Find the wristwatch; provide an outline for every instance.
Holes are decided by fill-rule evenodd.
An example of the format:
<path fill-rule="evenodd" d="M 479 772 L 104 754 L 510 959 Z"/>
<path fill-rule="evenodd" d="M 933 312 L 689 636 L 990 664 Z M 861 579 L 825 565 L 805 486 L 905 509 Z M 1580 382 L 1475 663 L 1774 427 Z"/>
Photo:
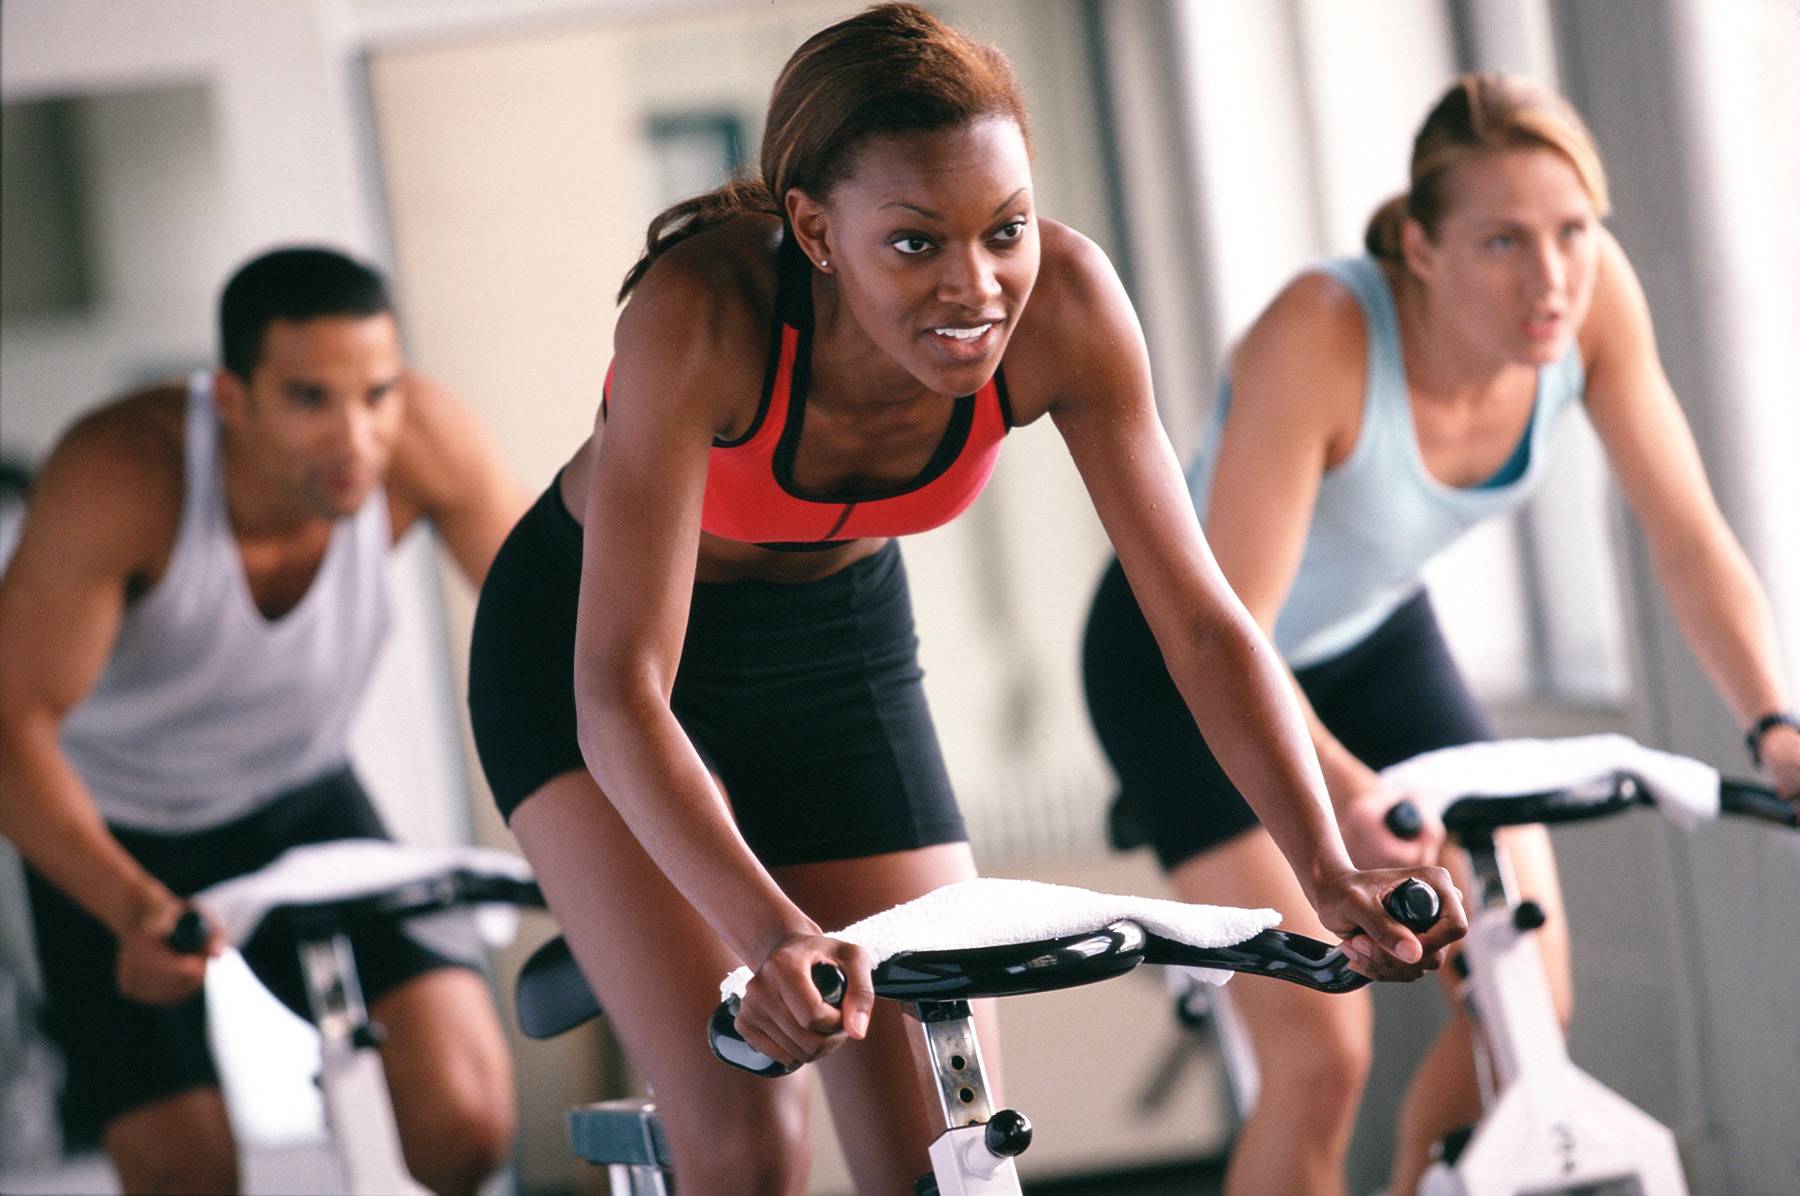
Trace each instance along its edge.
<path fill-rule="evenodd" d="M 1778 726 L 1786 726 L 1800 730 L 1800 718 L 1793 710 L 1782 710 L 1768 713 L 1762 716 L 1754 722 L 1745 734 L 1745 742 L 1753 766 L 1758 768 L 1762 766 L 1760 743 L 1766 733 Z"/>

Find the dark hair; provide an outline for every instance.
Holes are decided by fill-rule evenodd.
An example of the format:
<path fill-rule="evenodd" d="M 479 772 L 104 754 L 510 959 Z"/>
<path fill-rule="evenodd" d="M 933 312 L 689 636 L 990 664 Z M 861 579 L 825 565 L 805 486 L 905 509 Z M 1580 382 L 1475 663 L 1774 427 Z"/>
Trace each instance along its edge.
<path fill-rule="evenodd" d="M 220 295 L 219 314 L 221 361 L 226 369 L 247 381 L 260 361 L 267 326 L 275 320 L 301 321 L 328 316 L 368 317 L 393 311 L 386 282 L 377 270 L 336 251 L 320 247 L 300 246 L 274 250 L 249 261 L 234 273 Z"/>
<path fill-rule="evenodd" d="M 1374 256 L 1400 261 L 1400 228 L 1409 215 L 1433 235 L 1450 204 L 1448 180 L 1455 168 L 1476 157 L 1507 149 L 1540 148 L 1558 152 L 1574 167 L 1599 216 L 1609 211 L 1608 186 L 1594 140 L 1573 107 L 1554 91 L 1527 77 L 1494 73 L 1461 75 L 1434 105 L 1414 139 L 1409 190 L 1388 200 L 1374 212 L 1365 231 L 1365 248 Z"/>
<path fill-rule="evenodd" d="M 740 214 L 756 212 L 784 216 L 783 197 L 794 187 L 821 199 L 841 180 L 855 152 L 874 136 L 953 129 L 990 116 L 1011 119 L 1028 139 L 1028 119 L 1010 63 L 996 47 L 976 42 L 915 4 L 880 4 L 816 33 L 796 50 L 777 79 L 770 100 L 760 154 L 760 169 L 664 210 L 650 223 L 643 252 L 625 278 L 617 299 L 624 301 L 655 259 L 677 242 Z"/>

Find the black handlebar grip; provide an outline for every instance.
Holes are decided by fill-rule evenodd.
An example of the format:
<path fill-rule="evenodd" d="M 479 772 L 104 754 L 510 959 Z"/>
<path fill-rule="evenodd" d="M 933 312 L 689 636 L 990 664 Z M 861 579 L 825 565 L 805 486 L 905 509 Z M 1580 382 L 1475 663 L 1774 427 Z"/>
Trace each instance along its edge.
<path fill-rule="evenodd" d="M 1440 898 L 1431 887 L 1416 879 L 1408 878 L 1383 898 L 1383 906 L 1394 919 L 1415 932 L 1425 931 L 1435 925 L 1441 914 Z"/>
<path fill-rule="evenodd" d="M 736 996 L 728 998 L 717 1007 L 709 1020 L 708 1042 L 716 1058 L 737 1068 L 767 1077 L 787 1075 L 795 1070 L 764 1055 L 746 1042 L 736 1029 L 735 1020 L 740 1001 Z M 824 1001 L 834 1007 L 840 1005 L 847 991 L 847 983 L 841 970 L 833 964 L 820 962 L 811 966 L 810 978 Z"/>
<path fill-rule="evenodd" d="M 1384 817 L 1384 823 L 1387 829 L 1398 838 L 1409 840 L 1417 839 L 1423 831 L 1423 818 L 1416 804 L 1409 799 L 1402 799 L 1389 808 Z"/>
<path fill-rule="evenodd" d="M 834 1007 L 841 1005 L 847 990 L 846 980 L 841 970 L 833 964 L 822 962 L 813 964 L 810 971 L 811 979 L 824 1002 Z"/>
<path fill-rule="evenodd" d="M 190 907 L 181 914 L 165 941 L 172 950 L 179 953 L 195 955 L 205 953 L 210 936 L 205 921 L 199 911 Z"/>

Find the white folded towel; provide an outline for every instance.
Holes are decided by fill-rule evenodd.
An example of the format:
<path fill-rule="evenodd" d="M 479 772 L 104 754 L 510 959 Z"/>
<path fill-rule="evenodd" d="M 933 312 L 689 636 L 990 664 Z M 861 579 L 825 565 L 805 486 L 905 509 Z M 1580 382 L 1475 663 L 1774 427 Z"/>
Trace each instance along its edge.
<path fill-rule="evenodd" d="M 1692 759 L 1644 747 L 1624 735 L 1604 734 L 1556 739 L 1518 739 L 1476 743 L 1424 753 L 1383 770 L 1381 777 L 1438 815 L 1457 798 L 1542 792 L 1603 779 L 1618 770 L 1639 776 L 1660 811 L 1687 830 L 1717 817 L 1719 810 L 1719 774 L 1713 767 Z"/>
<path fill-rule="evenodd" d="M 194 895 L 192 900 L 223 928 L 232 946 L 244 944 L 272 909 L 284 905 L 324 903 L 374 895 L 401 886 L 466 871 L 494 878 L 528 881 L 534 877 L 528 865 L 516 856 L 491 848 L 414 846 L 373 839 L 350 839 L 294 847 L 258 871 L 224 881 Z M 426 944 L 458 958 L 467 954 L 475 938 L 491 947 L 510 942 L 517 928 L 517 907 L 507 903 L 457 907 L 407 921 L 406 930 Z"/>
<path fill-rule="evenodd" d="M 872 967 L 899 953 L 952 950 L 1049 940 L 1098 930 L 1125 918 L 1160 936 L 1197 947 L 1212 948 L 1239 944 L 1278 924 L 1281 916 L 1274 910 L 1200 905 L 1162 899 L 1106 894 L 1074 887 L 1026 880 L 979 878 L 951 884 L 837 930 L 829 936 L 859 945 L 872 954 Z M 753 972 L 739 967 L 721 982 L 721 997 L 742 997 Z M 1223 983 L 1232 973 L 1194 969 L 1213 983 Z"/>

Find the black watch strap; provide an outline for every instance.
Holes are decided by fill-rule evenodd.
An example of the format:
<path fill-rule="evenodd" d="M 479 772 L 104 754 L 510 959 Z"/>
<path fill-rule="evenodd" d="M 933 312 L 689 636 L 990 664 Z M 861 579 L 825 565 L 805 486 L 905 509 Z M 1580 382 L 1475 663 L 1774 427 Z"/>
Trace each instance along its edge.
<path fill-rule="evenodd" d="M 1767 732 L 1779 726 L 1788 726 L 1800 731 L 1800 716 L 1791 710 L 1769 712 L 1756 720 L 1746 732 L 1745 741 L 1753 766 L 1760 768 L 1762 764 L 1760 747 L 1762 739 Z"/>

